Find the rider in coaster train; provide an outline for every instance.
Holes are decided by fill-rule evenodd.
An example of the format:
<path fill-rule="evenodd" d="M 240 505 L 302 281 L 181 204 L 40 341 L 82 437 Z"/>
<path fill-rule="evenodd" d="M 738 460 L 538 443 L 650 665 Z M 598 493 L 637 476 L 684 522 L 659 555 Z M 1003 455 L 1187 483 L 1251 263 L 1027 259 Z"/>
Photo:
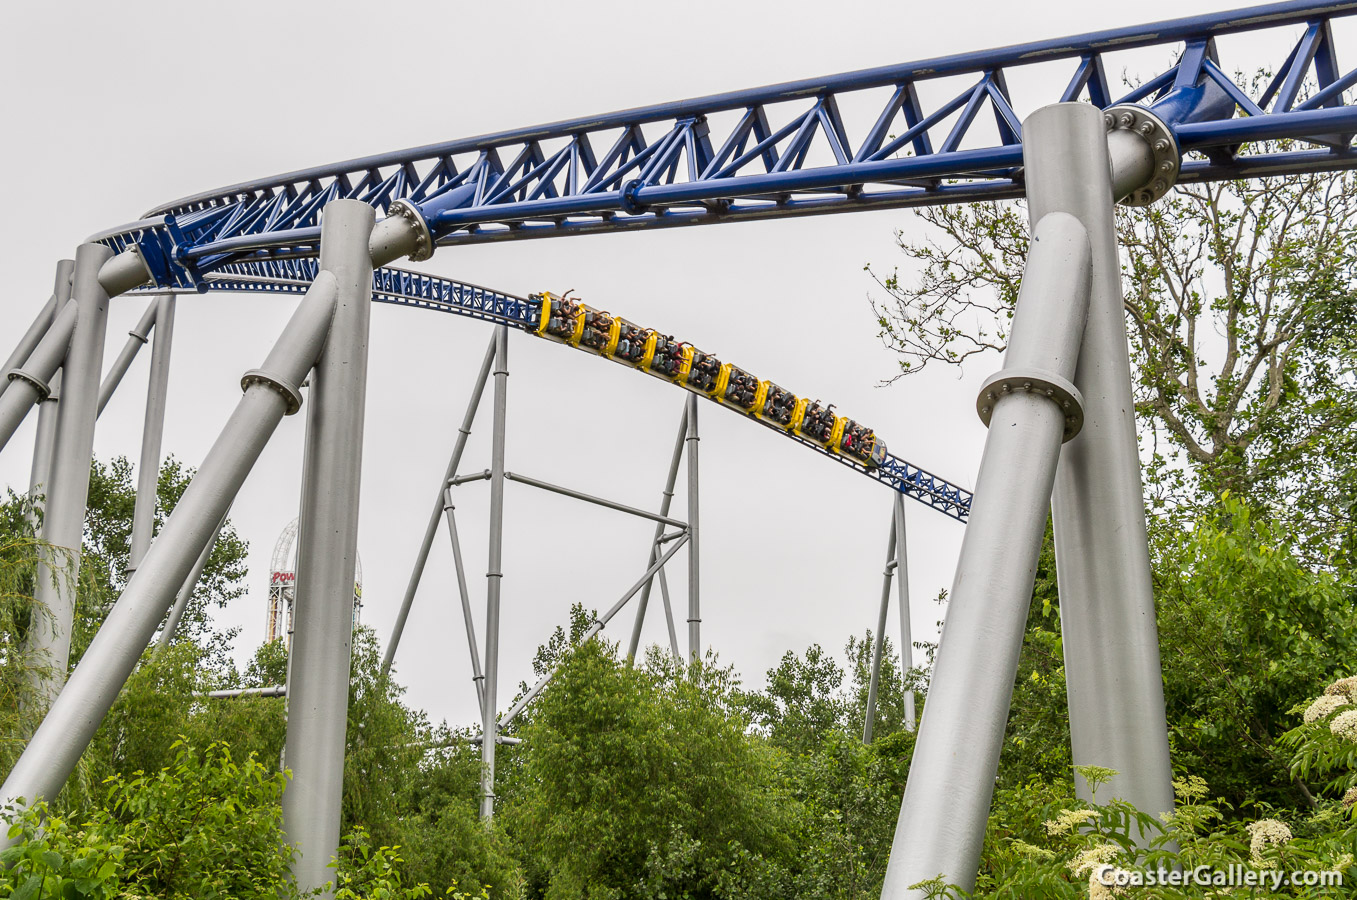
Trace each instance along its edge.
<path fill-rule="evenodd" d="M 621 332 L 615 355 L 632 362 L 640 356 L 641 347 L 644 343 L 641 339 L 641 329 L 636 325 L 628 323 Z"/>

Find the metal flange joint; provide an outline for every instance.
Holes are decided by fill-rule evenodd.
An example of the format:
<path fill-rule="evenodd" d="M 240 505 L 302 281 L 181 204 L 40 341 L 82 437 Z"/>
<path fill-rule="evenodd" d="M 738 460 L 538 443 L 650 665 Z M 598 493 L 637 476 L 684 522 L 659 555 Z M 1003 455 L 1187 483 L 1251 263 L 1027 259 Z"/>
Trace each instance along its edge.
<path fill-rule="evenodd" d="M 241 380 L 241 387 L 243 391 L 248 390 L 251 386 L 260 385 L 266 386 L 283 397 L 286 403 L 285 414 L 290 416 L 299 411 L 302 405 L 302 399 L 299 388 L 276 376 L 261 369 L 252 369 L 243 374 Z"/>
<path fill-rule="evenodd" d="M 411 261 L 418 262 L 430 259 L 434 252 L 434 239 L 430 228 L 422 212 L 412 203 L 404 199 L 393 200 L 387 211 L 387 217 L 397 216 L 407 222 L 415 235 L 415 249 L 407 256 Z"/>
<path fill-rule="evenodd" d="M 1051 371 L 1027 367 L 1005 368 L 988 378 L 981 387 L 976 400 L 977 414 L 988 428 L 997 402 L 1006 395 L 1024 393 L 1047 398 L 1059 408 L 1064 418 L 1062 442 L 1068 442 L 1080 432 L 1084 423 L 1083 402 L 1080 392 L 1070 381 Z"/>
<path fill-rule="evenodd" d="M 1145 107 L 1134 104 L 1123 104 L 1111 107 L 1104 111 L 1104 124 L 1109 135 L 1119 132 L 1131 133 L 1144 141 L 1151 151 L 1153 163 L 1149 176 L 1143 183 L 1135 186 L 1119 202 L 1129 206 L 1148 206 L 1164 196 L 1175 184 L 1180 171 L 1181 153 L 1171 128 L 1158 116 Z"/>

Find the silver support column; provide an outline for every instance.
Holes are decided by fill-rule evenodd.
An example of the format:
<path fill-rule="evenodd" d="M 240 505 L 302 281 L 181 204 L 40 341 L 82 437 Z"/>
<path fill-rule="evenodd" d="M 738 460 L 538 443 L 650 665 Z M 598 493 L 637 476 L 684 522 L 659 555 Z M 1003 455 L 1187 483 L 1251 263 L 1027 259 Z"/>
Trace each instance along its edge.
<path fill-rule="evenodd" d="M 486 641 L 482 744 L 482 762 L 480 816 L 487 821 L 494 814 L 495 749 L 498 732 L 497 713 L 497 690 L 502 572 L 502 556 L 505 436 L 508 368 L 507 356 L 508 326 L 501 325 L 496 327 L 496 360 L 494 368 L 495 387 L 493 416 L 490 514 L 487 583 Z"/>
<path fill-rule="evenodd" d="M 1085 429 L 1062 449 L 1052 503 L 1058 582 L 1074 765 L 1101 765 L 1117 771 L 1103 797 L 1119 798 L 1154 816 L 1173 809 L 1172 777 L 1126 333 L 1109 166 L 1109 137 L 1119 137 L 1117 158 L 1112 161 L 1120 189 L 1146 175 L 1146 160 L 1125 144 L 1126 132 L 1108 133 L 1103 114 L 1087 104 L 1068 103 L 1041 108 L 1023 124 L 1029 213 L 1034 223 L 1055 210 L 1075 215 L 1087 229 L 1092 249 L 1093 277 L 1088 321 L 1074 382 L 1085 398 Z M 1080 798 L 1092 799 L 1084 783 L 1075 785 Z"/>
<path fill-rule="evenodd" d="M 689 539 L 689 534 L 681 534 L 664 554 L 652 562 L 650 566 L 637 582 L 632 585 L 627 592 L 606 611 L 593 622 L 580 638 L 581 644 L 594 638 L 607 624 L 645 584 L 658 573 Z M 556 670 L 552 669 L 542 676 L 504 717 L 503 725 L 507 726 L 531 703 L 554 677 Z"/>
<path fill-rule="evenodd" d="M 913 666 L 911 617 L 909 595 L 909 582 L 904 495 L 898 492 L 894 496 L 894 517 L 896 540 L 896 573 L 900 628 L 900 661 L 904 710 L 904 729 L 909 732 L 915 731 L 916 725 L 915 697 L 909 676 Z"/>
<path fill-rule="evenodd" d="M 893 509 L 886 554 L 886 564 L 882 573 L 883 581 L 876 628 L 874 636 L 874 644 L 863 730 L 863 742 L 869 744 L 873 741 L 874 722 L 881 667 L 884 654 L 885 634 L 889 604 L 892 572 L 895 567 L 897 540 L 897 524 Z"/>
<path fill-rule="evenodd" d="M 968 892 L 974 887 L 1061 443 L 1078 432 L 1080 398 L 1069 380 L 1073 376 L 1088 304 L 1091 254 L 1085 229 L 1073 216 L 1057 213 L 1046 216 L 1035 226 L 1003 368 L 983 385 L 976 407 L 989 428 L 975 492 L 976 497 L 962 545 L 928 697 L 912 760 L 882 892 L 884 900 L 923 898 L 927 894 L 910 886 L 939 876 Z M 1028 156 L 1043 152 L 1044 144 L 1024 142 Z"/>
<path fill-rule="evenodd" d="M 158 536 L 0 790 L 0 808 L 22 797 L 28 803 L 55 798 L 149 643 L 194 564 L 283 416 L 301 407 L 300 384 L 316 360 L 329 329 L 334 308 L 335 278 L 321 271 L 262 366 L 242 377 L 242 398 Z"/>
<path fill-rule="evenodd" d="M 83 244 L 77 249 L 72 295 L 76 305 L 76 321 L 63 366 L 62 397 L 58 411 L 43 526 L 44 546 L 36 579 L 35 600 L 45 614 L 34 616 L 25 639 L 25 652 L 39 667 L 31 677 L 41 706 L 48 706 L 66 681 L 82 546 L 109 298 L 98 279 L 99 267 L 114 254 L 109 248 L 96 244 Z"/>
<path fill-rule="evenodd" d="M 698 403 L 696 394 L 690 394 L 687 400 L 687 430 L 686 443 L 687 465 L 688 542 L 688 647 L 690 665 L 700 662 L 703 654 L 700 635 L 701 616 L 700 607 L 699 508 Z"/>
<path fill-rule="evenodd" d="M 138 478 L 127 572 L 133 572 L 144 556 L 151 541 L 158 496 L 158 487 L 175 310 L 175 296 L 163 295 L 154 302 L 154 334 L 142 439 L 137 474 Z"/>
<path fill-rule="evenodd" d="M 160 298 L 154 298 L 148 304 L 136 326 L 128 334 L 128 338 L 122 350 L 104 377 L 99 390 L 98 412 L 100 416 L 140 350 L 148 341 L 153 327 L 159 335 L 157 322 Z"/>
<path fill-rule="evenodd" d="M 28 496 L 30 504 L 30 519 L 35 535 L 39 533 L 41 517 L 39 512 L 45 505 L 46 490 L 50 475 L 51 458 L 55 440 L 61 373 L 57 372 L 51 380 L 48 393 L 39 403 L 39 411 L 35 437 L 33 458 L 31 464 Z"/>
<path fill-rule="evenodd" d="M 495 353 L 496 339 L 493 335 L 489 343 L 461 424 L 453 450 L 439 488 L 433 511 L 429 519 L 384 656 L 382 666 L 382 676 L 387 677 L 396 652 L 435 537 L 440 516 L 444 509 L 445 492 L 449 483 L 456 475 L 488 378 Z"/>
<path fill-rule="evenodd" d="M 340 836 L 358 532 L 358 520 L 373 267 L 367 246 L 375 219 L 374 208 L 360 201 L 342 200 L 330 202 L 323 210 L 319 267 L 336 279 L 337 299 L 331 330 L 311 375 L 299 528 L 294 629 L 287 688 L 288 708 L 285 759 L 293 774 L 282 795 L 285 838 L 300 851 L 292 866 L 294 880 L 303 892 L 319 889 L 332 880 L 331 864 L 337 854 Z"/>
<path fill-rule="evenodd" d="M 44 305 L 1 368 L 0 373 L 6 373 L 15 368 L 21 367 L 41 341 L 51 326 L 57 312 L 64 304 L 64 300 L 58 300 L 58 293 L 54 288 L 54 293 Z M 64 296 L 69 298 L 69 271 L 66 271 L 65 288 Z M 10 383 L 8 379 L 0 380 L 0 393 L 4 392 Z M 63 260 L 58 266 L 58 285 L 61 284 L 61 268 L 67 263 Z"/>
<path fill-rule="evenodd" d="M 686 523 L 663 515 L 658 515 L 644 510 L 550 483 L 516 473 L 505 471 L 504 476 L 506 480 L 520 483 L 553 493 L 656 522 L 661 526 L 668 525 L 681 530 L 686 529 Z"/>
<path fill-rule="evenodd" d="M 76 324 L 78 306 L 71 298 L 74 261 L 64 260 L 58 264 L 56 293 L 63 302 L 59 305 L 51 326 L 22 365 L 0 374 L 5 378 L 8 388 L 0 397 L 0 449 L 5 446 L 35 403 L 39 402 L 49 391 L 49 383 L 65 360 Z"/>
<path fill-rule="evenodd" d="M 204 547 L 194 566 L 177 595 L 175 602 L 169 613 L 156 645 L 155 657 L 159 659 L 174 638 L 186 608 L 206 567 L 226 520 L 224 515 L 219 521 L 209 541 Z"/>
<path fill-rule="evenodd" d="M 57 370 L 48 381 L 48 390 L 38 399 L 39 411 L 30 473 L 29 500 L 31 505 L 30 520 L 36 535 L 40 529 L 40 509 L 44 506 L 50 474 L 51 459 L 55 440 L 61 373 Z M 35 349 L 55 321 L 57 312 L 68 304 L 71 293 L 71 280 L 74 264 L 70 259 L 58 263 L 53 295 L 44 311 L 47 322 L 31 349 Z M 0 375 L 26 363 L 31 353 L 20 358 L 17 348 L 10 361 L 18 359 L 6 368 Z M 9 385 L 11 380 L 7 378 L 0 378 L 0 390 Z M 28 339 L 27 334 L 19 349 L 23 348 Z"/>
<path fill-rule="evenodd" d="M 675 662 L 681 666 L 683 662 L 683 658 L 679 643 L 667 580 L 666 569 L 660 568 L 658 574 L 663 608 L 668 636 L 670 642 L 671 654 Z"/>
<path fill-rule="evenodd" d="M 662 517 L 668 516 L 674 494 L 679 467 L 687 434 L 688 406 L 685 402 L 666 480 L 659 512 Z M 643 588 L 639 599 L 628 647 L 628 661 L 632 665 L 638 652 L 642 628 L 654 579 L 647 581 Z M 648 557 L 647 566 L 652 565 L 661 552 L 658 543 L 663 534 L 663 524 L 657 524 Z M 676 661 L 681 661 L 681 655 L 675 646 L 674 653 Z M 670 618 L 672 630 L 672 615 Z"/>
<path fill-rule="evenodd" d="M 473 681 L 479 703 L 483 713 L 485 702 L 484 676 L 481 666 L 467 581 L 456 520 L 450 485 L 445 491 L 445 499 L 444 508 L 452 549 L 460 603 L 463 615 L 473 676 Z"/>

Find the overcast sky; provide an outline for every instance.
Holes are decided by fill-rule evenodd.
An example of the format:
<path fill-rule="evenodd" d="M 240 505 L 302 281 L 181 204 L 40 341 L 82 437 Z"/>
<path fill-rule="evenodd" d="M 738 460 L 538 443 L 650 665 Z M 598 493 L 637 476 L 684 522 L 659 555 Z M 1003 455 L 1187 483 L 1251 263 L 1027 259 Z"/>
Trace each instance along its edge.
<path fill-rule="evenodd" d="M 1230 8 L 1230 2 L 1148 0 L 1133 6 L 976 0 L 966 4 L 835 2 L 695 3 L 238 3 L 8 4 L 1 14 L 5 139 L 0 150 L 11 198 L 0 231 L 9 281 L 0 298 L 4 354 L 50 293 L 53 265 L 87 235 L 135 219 L 155 204 L 221 185 L 380 151 L 725 90 Z M 896 454 L 968 488 L 973 485 L 985 434 L 974 412 L 974 391 L 1000 360 L 977 360 L 962 373 L 937 369 L 883 389 L 897 359 L 881 346 L 867 299 L 875 289 L 863 266 L 895 266 L 894 231 L 922 235 L 913 212 L 884 212 L 445 249 L 424 266 L 431 272 L 520 294 L 573 289 L 586 301 L 674 335 L 875 427 Z M 784 652 L 819 643 L 839 653 L 848 636 L 874 626 L 891 500 L 889 490 L 711 404 L 701 404 L 703 639 L 756 686 Z M 491 326 L 447 315 L 380 305 L 374 308 L 362 495 L 365 620 L 386 640 Z M 656 506 L 685 393 L 643 376 L 511 333 L 507 468 L 639 506 Z M 605 610 L 642 572 L 652 524 L 508 484 L 500 698 L 530 674 L 531 655 L 576 600 Z M 200 462 L 238 399 L 240 373 L 259 365 L 297 301 L 282 296 L 183 296 L 178 305 L 165 450 L 192 466 Z M 447 536 L 441 531 L 396 662 L 411 701 L 437 720 L 466 725 L 476 713 Z M 269 554 L 298 505 L 304 415 L 285 419 L 233 508 L 232 521 L 250 544 L 249 595 L 217 615 L 221 624 L 241 626 L 236 655 L 243 660 L 263 640 Z M 917 637 L 930 638 L 942 609 L 931 599 L 949 585 L 964 526 L 910 500 L 907 515 L 912 619 Z M 136 362 L 98 425 L 96 455 L 138 457 L 148 352 Z M 484 588 L 486 485 L 460 487 L 458 511 L 479 626 Z M 0 457 L 0 481 L 26 489 L 33 415 Z M 1061 70 L 1011 82 L 1020 116 L 1053 98 Z M 107 365 L 147 300 L 122 297 L 111 304 Z M 1252 39 L 1222 43 L 1226 70 L 1279 62 Z M 489 464 L 489 407 L 467 448 L 463 473 Z M 646 642 L 665 641 L 657 602 L 646 625 Z M 686 589 L 681 554 L 670 579 L 680 605 Z M 626 640 L 629 609 L 604 634 Z"/>

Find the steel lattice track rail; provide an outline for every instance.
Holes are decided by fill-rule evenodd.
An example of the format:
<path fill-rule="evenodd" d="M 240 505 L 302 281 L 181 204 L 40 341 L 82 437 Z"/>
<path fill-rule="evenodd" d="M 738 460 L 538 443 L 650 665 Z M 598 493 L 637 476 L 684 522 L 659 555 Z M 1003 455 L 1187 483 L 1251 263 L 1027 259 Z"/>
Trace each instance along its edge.
<path fill-rule="evenodd" d="M 1011 198 L 1023 195 L 1021 122 L 1008 87 L 1008 75 L 1033 66 L 1064 65 L 1064 89 L 1038 104 L 1085 99 L 1099 107 L 1147 103 L 1185 154 L 1177 180 L 1192 182 L 1343 169 L 1356 166 L 1357 107 L 1345 105 L 1345 92 L 1357 82 L 1357 69 L 1341 71 L 1332 22 L 1357 13 L 1357 2 L 1296 1 L 945 57 L 617 112 L 362 158 L 212 190 L 157 207 L 143 219 L 93 237 L 120 252 L 135 246 L 161 289 L 289 290 L 297 282 L 283 273 L 318 253 L 320 211 L 334 199 L 358 199 L 390 214 L 394 204 L 428 233 L 413 259 L 423 259 L 437 246 Z M 494 322 L 523 314 L 520 298 L 396 269 L 379 269 L 374 279 L 374 300 L 448 310 Z M 1253 88 L 1218 56 L 1218 36 L 1298 27 L 1299 35 L 1268 85 Z M 894 458 L 885 467 L 866 473 L 963 520 L 971 495 Z M 1104 65 L 1109 53 L 1157 46 L 1177 50 L 1177 61 L 1115 101 Z M 982 113 L 994 119 L 993 138 L 981 127 Z"/>
<path fill-rule="evenodd" d="M 539 306 L 523 298 L 478 286 L 394 268 L 385 268 L 374 271 L 373 301 L 429 309 L 507 325 L 526 331 L 537 329 Z M 762 420 L 745 417 L 959 521 L 966 522 L 974 494 L 889 453 L 879 468 L 868 468 Z M 203 284 L 210 290 L 303 294 L 319 272 L 316 259 L 250 261 L 228 265 L 211 274 Z"/>
<path fill-rule="evenodd" d="M 1357 82 L 1357 70 L 1340 71 L 1332 20 L 1357 13 L 1357 2 L 1296 1 L 964 54 L 686 100 L 382 154 L 220 188 L 156 207 L 144 220 L 96 236 L 119 250 L 138 243 L 161 286 L 196 287 L 207 272 L 243 258 L 314 256 L 321 208 L 332 199 L 353 197 L 385 211 L 397 200 L 418 210 L 438 246 L 1015 197 L 1021 195 L 1021 124 L 1007 85 L 1009 74 L 1037 65 L 1060 64 L 1069 70 L 1064 90 L 1033 105 L 1084 98 L 1100 106 L 1149 102 L 1186 154 L 1179 181 L 1204 181 L 1344 168 L 1357 165 L 1350 138 L 1357 132 L 1357 107 L 1344 105 L 1344 92 Z M 1270 62 L 1277 77 L 1259 91 L 1237 82 L 1216 51 L 1217 36 L 1305 26 L 1284 60 L 1238 60 L 1248 72 Z M 1176 50 L 1178 61 L 1116 101 L 1103 62 L 1110 52 L 1155 47 Z M 925 102 L 948 79 L 963 82 L 962 90 Z M 1250 145 L 1280 139 L 1302 142 L 1313 150 Z M 997 139 L 976 124 L 992 114 Z"/>

